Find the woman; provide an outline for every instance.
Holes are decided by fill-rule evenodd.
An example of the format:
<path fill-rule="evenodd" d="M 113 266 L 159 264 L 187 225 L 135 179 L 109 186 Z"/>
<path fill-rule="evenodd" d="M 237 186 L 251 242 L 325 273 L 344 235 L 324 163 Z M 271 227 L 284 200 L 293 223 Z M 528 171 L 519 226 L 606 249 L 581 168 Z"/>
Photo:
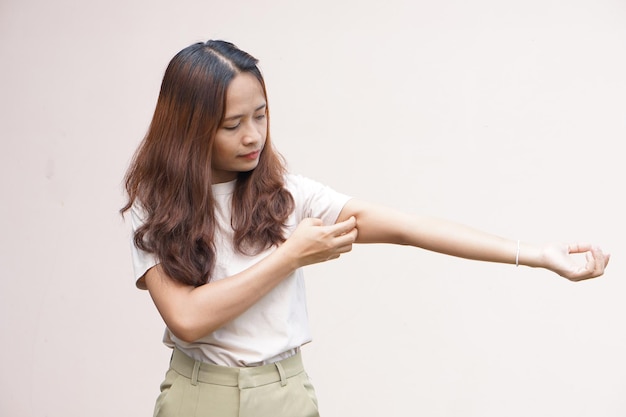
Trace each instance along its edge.
<path fill-rule="evenodd" d="M 265 85 L 255 59 L 228 42 L 210 41 L 191 45 L 176 54 L 165 73 L 152 123 L 127 173 L 126 184 L 129 200 L 121 212 L 131 211 L 134 233 L 133 256 L 137 287 L 148 290 L 166 325 L 164 341 L 174 352 L 155 409 L 155 416 L 318 416 L 316 396 L 302 365 L 300 347 L 311 340 L 306 312 L 302 267 L 336 258 L 351 250 L 353 243 L 387 243 L 408 245 L 470 259 L 546 268 L 574 281 L 601 276 L 610 258 L 598 248 L 587 244 L 540 246 L 502 238 L 447 221 L 406 214 L 388 208 L 353 199 L 309 179 L 287 173 L 283 161 L 273 147 L 269 135 L 269 115 Z M 571 254 L 587 253 L 585 264 L 579 264 Z"/>

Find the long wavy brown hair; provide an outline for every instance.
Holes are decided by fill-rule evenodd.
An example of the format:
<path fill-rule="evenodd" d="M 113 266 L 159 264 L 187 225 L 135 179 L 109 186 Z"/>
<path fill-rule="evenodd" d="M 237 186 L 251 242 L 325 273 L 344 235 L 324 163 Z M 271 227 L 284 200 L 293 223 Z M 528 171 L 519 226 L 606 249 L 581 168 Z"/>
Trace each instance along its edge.
<path fill-rule="evenodd" d="M 168 276 L 187 285 L 200 286 L 210 281 L 215 262 L 215 249 L 214 236 L 216 232 L 215 201 L 211 191 L 212 179 L 211 161 L 214 138 L 223 121 L 226 109 L 226 92 L 231 81 L 238 74 L 244 72 L 254 75 L 259 81 L 267 101 L 265 83 L 255 58 L 230 43 L 221 41 L 192 44 L 174 56 L 166 69 L 153 118 L 146 135 L 136 152 L 125 177 L 125 186 L 129 202 L 119 211 L 123 214 L 135 204 L 143 211 L 144 222 L 133 234 L 134 243 L 140 250 L 155 254 Z M 232 226 L 235 232 L 234 239 L 235 250 L 249 254 L 263 250 L 284 241 L 284 224 L 294 205 L 292 196 L 284 187 L 285 164 L 283 159 L 272 146 L 268 127 L 267 139 L 256 168 L 252 171 L 239 173 L 232 201 Z"/>

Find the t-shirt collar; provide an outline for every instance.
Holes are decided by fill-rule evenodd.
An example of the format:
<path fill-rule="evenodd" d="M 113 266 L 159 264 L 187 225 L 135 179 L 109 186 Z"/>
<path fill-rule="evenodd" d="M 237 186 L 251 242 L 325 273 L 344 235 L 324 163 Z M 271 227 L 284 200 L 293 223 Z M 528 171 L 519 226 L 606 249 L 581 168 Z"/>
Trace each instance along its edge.
<path fill-rule="evenodd" d="M 234 191 L 237 180 L 236 179 L 231 181 L 222 183 L 214 184 L 212 184 L 212 191 L 214 195 L 223 195 L 232 194 Z"/>

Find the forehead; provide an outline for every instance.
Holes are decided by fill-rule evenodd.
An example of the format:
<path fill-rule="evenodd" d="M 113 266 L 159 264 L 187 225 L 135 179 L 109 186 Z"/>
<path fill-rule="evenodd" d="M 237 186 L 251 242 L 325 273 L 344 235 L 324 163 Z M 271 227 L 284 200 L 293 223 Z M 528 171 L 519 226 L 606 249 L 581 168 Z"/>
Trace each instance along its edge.
<path fill-rule="evenodd" d="M 240 73 L 235 76 L 228 87 L 226 97 L 226 112 L 228 117 L 232 113 L 239 113 L 248 111 L 252 111 L 265 103 L 265 96 L 261 84 L 254 75 L 247 73 Z"/>

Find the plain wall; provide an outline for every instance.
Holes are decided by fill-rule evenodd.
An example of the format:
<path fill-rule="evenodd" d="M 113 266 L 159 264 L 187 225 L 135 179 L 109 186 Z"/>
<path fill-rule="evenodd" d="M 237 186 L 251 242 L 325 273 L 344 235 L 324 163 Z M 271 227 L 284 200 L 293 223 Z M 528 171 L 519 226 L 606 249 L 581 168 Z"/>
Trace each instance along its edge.
<path fill-rule="evenodd" d="M 0 415 L 14 417 L 150 416 L 170 353 L 161 343 L 163 324 L 147 293 L 134 288 L 129 248 L 130 227 L 116 212 L 123 205 L 122 176 L 151 119 L 165 65 L 176 52 L 194 42 L 215 38 L 228 39 L 259 58 L 269 90 L 273 139 L 293 170 L 359 198 L 384 203 L 406 211 L 441 216 L 508 237 L 528 241 L 591 241 L 614 254 L 604 278 L 575 284 L 543 270 L 461 260 L 408 247 L 360 246 L 339 260 L 307 268 L 306 275 L 314 342 L 303 349 L 306 363 L 317 389 L 322 413 L 325 417 L 412 415 L 456 417 L 579 416 L 623 417 L 626 413 L 625 242 L 623 183 L 625 176 L 623 144 L 626 133 L 626 3 L 620 0 L 334 1 L 156 1 L 0 0 L 0 343 Z"/>

